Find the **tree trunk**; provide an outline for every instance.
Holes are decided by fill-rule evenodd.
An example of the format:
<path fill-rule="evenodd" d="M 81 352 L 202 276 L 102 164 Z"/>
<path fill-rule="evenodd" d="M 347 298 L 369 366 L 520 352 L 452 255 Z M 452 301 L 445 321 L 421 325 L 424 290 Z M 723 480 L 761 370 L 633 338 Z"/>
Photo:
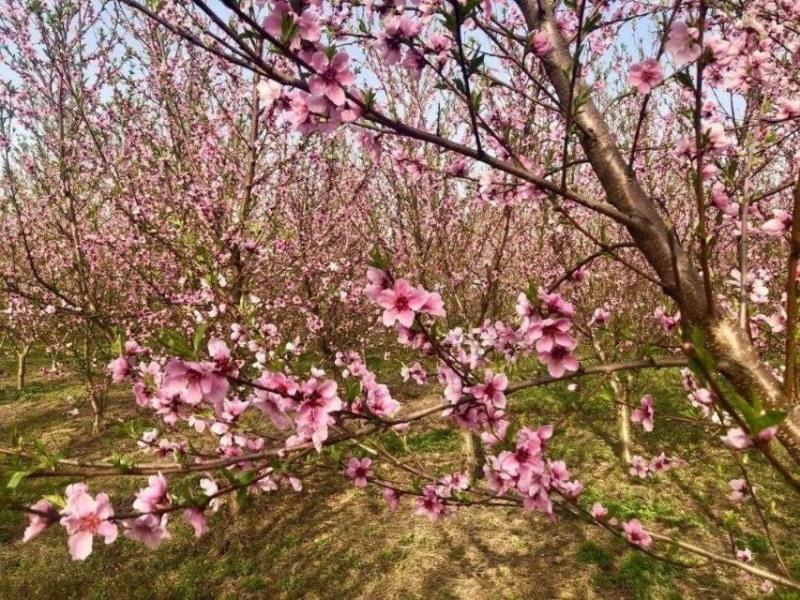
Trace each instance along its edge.
<path fill-rule="evenodd" d="M 627 465 L 631 460 L 631 443 L 630 424 L 629 387 L 627 383 L 622 381 L 617 374 L 612 374 L 610 380 L 610 384 L 614 393 L 621 457 Z"/>
<path fill-rule="evenodd" d="M 485 457 L 481 440 L 479 436 L 472 432 L 465 430 L 461 430 L 461 443 L 464 460 L 464 472 L 469 475 L 470 479 L 474 482 L 482 478 L 483 474 L 482 468 L 485 461 Z"/>
<path fill-rule="evenodd" d="M 724 317 L 718 307 L 707 303 L 704 283 L 698 275 L 698 270 L 661 216 L 654 202 L 645 192 L 624 159 L 585 82 L 577 78 L 574 87 L 571 77 L 573 58 L 568 45 L 557 25 L 551 3 L 538 0 L 517 0 L 530 30 L 540 30 L 546 33 L 554 47 L 542 59 L 545 71 L 563 107 L 570 107 L 575 97 L 587 98 L 573 116 L 580 143 L 605 193 L 608 202 L 629 218 L 624 224 L 640 251 L 657 274 L 663 289 L 680 307 L 683 323 L 686 328 L 698 327 L 705 335 L 707 349 L 722 366 L 718 370 L 744 398 L 760 397 L 765 407 L 789 410 L 789 416 L 779 425 L 778 438 L 794 459 L 796 465 L 800 465 L 800 405 L 785 396 L 777 379 L 760 361 L 745 333 L 729 317 Z"/>
<path fill-rule="evenodd" d="M 96 435 L 101 431 L 106 405 L 106 398 L 104 393 L 95 389 L 94 385 L 89 385 L 89 398 L 93 416 L 92 427 L 92 433 Z"/>
<path fill-rule="evenodd" d="M 16 382 L 17 390 L 22 390 L 25 384 L 27 368 L 27 359 L 32 345 L 28 343 L 23 346 L 21 351 L 17 353 L 17 375 Z"/>

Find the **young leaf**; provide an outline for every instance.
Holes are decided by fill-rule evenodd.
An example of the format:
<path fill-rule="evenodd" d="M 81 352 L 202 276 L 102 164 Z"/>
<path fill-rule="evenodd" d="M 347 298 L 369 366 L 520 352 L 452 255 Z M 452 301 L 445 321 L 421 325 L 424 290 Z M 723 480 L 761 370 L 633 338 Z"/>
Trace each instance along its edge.
<path fill-rule="evenodd" d="M 17 489 L 20 484 L 30 473 L 30 471 L 15 471 L 11 476 L 7 485 L 7 489 L 13 490 Z"/>
<path fill-rule="evenodd" d="M 205 336 L 208 326 L 208 322 L 200 322 L 196 328 L 193 340 L 193 344 L 194 356 L 197 357 L 199 353 L 200 347 Z"/>

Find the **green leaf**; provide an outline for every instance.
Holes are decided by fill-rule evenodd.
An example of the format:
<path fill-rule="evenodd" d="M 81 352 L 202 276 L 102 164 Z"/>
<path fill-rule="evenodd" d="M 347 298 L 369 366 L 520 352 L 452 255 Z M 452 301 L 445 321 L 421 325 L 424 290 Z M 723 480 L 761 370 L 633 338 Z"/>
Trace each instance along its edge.
<path fill-rule="evenodd" d="M 483 66 L 485 59 L 485 54 L 478 52 L 470 59 L 468 67 L 468 71 L 470 74 L 475 73 Z"/>
<path fill-rule="evenodd" d="M 678 83 L 683 86 L 690 90 L 694 90 L 694 85 L 690 75 L 685 71 L 681 71 L 676 73 L 674 76 Z"/>
<path fill-rule="evenodd" d="M 224 477 L 233 485 L 238 485 L 239 481 L 237 477 L 233 472 L 228 469 L 222 469 L 221 471 Z"/>
<path fill-rule="evenodd" d="M 706 348 L 704 333 L 700 327 L 695 327 L 692 329 L 691 336 L 692 342 L 694 347 L 693 350 L 695 356 L 709 373 L 716 371 L 716 361 Z"/>
<path fill-rule="evenodd" d="M 602 26 L 602 14 L 598 13 L 589 18 L 584 25 L 583 29 L 586 34 L 588 34 L 598 29 Z"/>
<path fill-rule="evenodd" d="M 26 478 L 29 474 L 30 476 L 30 471 L 17 471 L 12 474 L 6 487 L 11 490 L 16 490 L 25 477 Z"/>
<path fill-rule="evenodd" d="M 381 253 L 380 249 L 377 245 L 373 247 L 371 253 L 370 251 L 369 262 L 370 266 L 383 270 L 386 270 L 387 264 L 387 260 L 385 256 Z"/>
<path fill-rule="evenodd" d="M 767 428 L 779 425 L 789 415 L 785 411 L 770 410 L 765 413 L 754 418 L 752 423 L 748 423 L 751 429 L 751 434 L 756 435 Z"/>
<path fill-rule="evenodd" d="M 123 353 L 123 342 L 121 334 L 118 334 L 114 340 L 111 346 L 111 354 L 115 356 L 121 356 Z"/>
<path fill-rule="evenodd" d="M 295 37 L 298 27 L 295 21 L 291 17 L 291 15 L 288 11 L 282 15 L 281 22 L 281 41 L 283 44 L 287 44 Z"/>
<path fill-rule="evenodd" d="M 168 350 L 179 357 L 184 358 L 193 358 L 193 349 L 187 343 L 182 334 L 173 330 L 165 329 L 157 339 L 160 344 Z"/>
<path fill-rule="evenodd" d="M 51 494 L 43 496 L 43 498 L 56 508 L 59 509 L 66 507 L 66 500 L 62 495 L 58 494 Z"/>
<path fill-rule="evenodd" d="M 472 108 L 474 112 L 479 112 L 482 99 L 482 93 L 479 91 L 473 92 L 470 100 Z"/>
<path fill-rule="evenodd" d="M 196 328 L 193 340 L 193 344 L 194 356 L 197 357 L 199 353 L 200 347 L 205 336 L 208 326 L 208 322 L 200 322 Z"/>
<path fill-rule="evenodd" d="M 115 453 L 112 458 L 113 464 L 115 468 L 122 472 L 126 472 L 131 470 L 135 466 L 134 460 L 130 457 L 119 453 Z"/>
<path fill-rule="evenodd" d="M 345 386 L 346 397 L 349 402 L 353 402 L 361 393 L 361 383 L 354 379 L 350 379 L 346 381 Z"/>

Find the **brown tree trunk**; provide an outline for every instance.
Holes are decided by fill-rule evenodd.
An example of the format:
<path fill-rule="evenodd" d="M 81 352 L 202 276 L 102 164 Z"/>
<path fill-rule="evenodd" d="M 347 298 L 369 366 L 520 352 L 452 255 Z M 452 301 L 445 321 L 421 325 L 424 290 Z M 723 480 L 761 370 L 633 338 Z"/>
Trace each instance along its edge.
<path fill-rule="evenodd" d="M 21 351 L 17 353 L 17 373 L 16 382 L 17 390 L 22 390 L 25 385 L 27 369 L 27 359 L 32 345 L 28 343 L 23 346 Z"/>
<path fill-rule="evenodd" d="M 630 463 L 631 459 L 631 439 L 630 426 L 629 387 L 627 382 L 622 381 L 617 374 L 611 374 L 610 383 L 614 394 L 616 410 L 617 422 L 620 445 L 620 454 L 625 463 Z"/>
<path fill-rule="evenodd" d="M 485 456 L 483 450 L 482 442 L 479 436 L 472 432 L 465 430 L 461 430 L 461 441 L 462 451 L 464 458 L 464 471 L 469 475 L 470 479 L 474 482 L 482 478 L 483 474 L 483 465 L 485 462 Z"/>
<path fill-rule="evenodd" d="M 708 305 L 704 285 L 695 266 L 657 210 L 656 204 L 646 194 L 620 152 L 585 83 L 578 77 L 573 88 L 572 75 L 573 59 L 567 43 L 558 29 L 551 4 L 542 0 L 517 0 L 530 29 L 544 31 L 554 47 L 542 60 L 546 74 L 565 110 L 570 107 L 573 97 L 587 98 L 572 117 L 577 129 L 580 143 L 611 205 L 629 217 L 625 225 L 640 251 L 657 274 L 664 290 L 680 306 L 684 327 L 699 327 L 704 333 L 708 349 L 718 362 L 726 366 L 719 371 L 745 398 L 760 397 L 765 407 L 789 409 L 789 415 L 779 427 L 778 438 L 791 454 L 796 463 L 800 465 L 800 407 L 785 397 L 778 381 L 760 361 L 746 335 L 735 322 L 721 315 L 717 307 Z"/>
<path fill-rule="evenodd" d="M 92 423 L 92 433 L 96 435 L 101 431 L 106 405 L 106 400 L 105 393 L 96 389 L 93 385 L 89 385 L 89 398 L 92 411 L 93 420 Z"/>

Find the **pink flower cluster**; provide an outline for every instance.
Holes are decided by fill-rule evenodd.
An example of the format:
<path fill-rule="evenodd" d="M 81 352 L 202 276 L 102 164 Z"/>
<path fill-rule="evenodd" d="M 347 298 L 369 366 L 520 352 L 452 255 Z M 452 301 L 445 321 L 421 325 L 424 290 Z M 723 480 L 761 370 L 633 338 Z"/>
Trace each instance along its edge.
<path fill-rule="evenodd" d="M 655 412 L 652 395 L 646 394 L 640 400 L 640 406 L 636 409 L 634 411 L 631 417 L 632 422 L 641 424 L 643 428 L 646 432 L 652 432 L 654 427 L 654 414 Z"/>
<path fill-rule="evenodd" d="M 522 319 L 518 333 L 528 346 L 533 346 L 537 353 L 538 361 L 547 366 L 550 376 L 560 378 L 568 371 L 577 371 L 578 362 L 572 351 L 577 347 L 577 341 L 570 333 L 575 310 L 572 304 L 565 301 L 558 293 L 549 293 L 540 289 L 538 293 L 541 316 L 538 315 L 527 295 L 523 293 L 519 295 L 516 307 L 517 313 Z"/>
<path fill-rule="evenodd" d="M 415 514 L 426 517 L 432 521 L 451 515 L 455 512 L 455 506 L 447 502 L 456 492 L 468 489 L 470 483 L 468 478 L 463 473 L 456 473 L 444 477 L 435 484 L 426 485 L 423 489 L 421 495 L 415 502 Z"/>
<path fill-rule="evenodd" d="M 666 50 L 673 55 L 677 67 L 680 67 L 699 58 L 702 50 L 697 41 L 699 34 L 697 27 L 691 27 L 684 21 L 678 21 L 673 23 L 669 31 L 666 46 Z"/>
<path fill-rule="evenodd" d="M 25 531 L 23 540 L 28 542 L 58 520 L 67 531 L 69 552 L 73 560 L 84 560 L 92 553 L 94 536 L 102 537 L 106 544 L 112 544 L 118 537 L 118 526 L 113 520 L 114 512 L 107 495 L 103 493 L 99 494 L 94 498 L 87 493 L 87 486 L 82 483 L 76 483 L 67 486 L 65 493 L 66 501 L 60 517 L 48 500 L 41 500 L 33 505 L 29 514 L 29 526 Z"/>
<path fill-rule="evenodd" d="M 552 436 L 552 427 L 544 426 L 534 430 L 523 428 L 518 432 L 514 451 L 505 451 L 495 456 L 489 456 L 483 468 L 488 487 L 498 495 L 512 494 L 521 497 L 525 510 L 535 510 L 553 516 L 553 506 L 551 494 L 555 491 L 571 499 L 577 498 L 584 488 L 579 481 L 570 479 L 570 474 L 564 462 L 547 460 L 544 455 L 545 444 Z"/>
<path fill-rule="evenodd" d="M 435 317 L 446 317 L 441 296 L 437 293 L 412 286 L 406 279 L 401 279 L 391 282 L 384 271 L 370 267 L 367 276 L 370 283 L 364 293 L 384 309 L 382 320 L 384 325 L 392 326 L 396 323 L 405 328 L 412 328 L 417 314 L 425 314 Z"/>
<path fill-rule="evenodd" d="M 488 445 L 493 445 L 504 439 L 509 423 L 505 418 L 506 397 L 505 390 L 509 384 L 505 374 L 495 374 L 489 369 L 485 369 L 483 381 L 472 386 L 464 387 L 460 376 L 448 367 L 440 366 L 439 375 L 445 386 L 444 397 L 454 406 L 444 412 L 444 416 L 450 416 L 459 427 L 475 432 L 481 432 L 481 439 Z"/>
<path fill-rule="evenodd" d="M 372 415 L 382 418 L 389 418 L 395 415 L 400 409 L 400 404 L 392 396 L 388 387 L 384 384 L 378 382 L 375 374 L 369 370 L 360 355 L 354 352 L 344 353 L 338 352 L 335 359 L 335 364 L 344 370 L 342 374 L 345 379 L 353 375 L 361 380 L 361 395 L 351 403 L 350 411 L 359 414 L 364 414 L 364 406 Z"/>
<path fill-rule="evenodd" d="M 634 455 L 631 459 L 629 470 L 630 475 L 639 478 L 645 478 L 668 471 L 674 468 L 685 466 L 687 462 L 677 457 L 667 457 L 664 452 L 648 461 L 644 458 L 638 455 Z"/>
<path fill-rule="evenodd" d="M 653 58 L 648 58 L 642 62 L 634 64 L 630 67 L 629 80 L 630 85 L 636 88 L 640 93 L 645 94 L 649 93 L 652 89 L 663 82 L 663 73 L 657 59 Z"/>

